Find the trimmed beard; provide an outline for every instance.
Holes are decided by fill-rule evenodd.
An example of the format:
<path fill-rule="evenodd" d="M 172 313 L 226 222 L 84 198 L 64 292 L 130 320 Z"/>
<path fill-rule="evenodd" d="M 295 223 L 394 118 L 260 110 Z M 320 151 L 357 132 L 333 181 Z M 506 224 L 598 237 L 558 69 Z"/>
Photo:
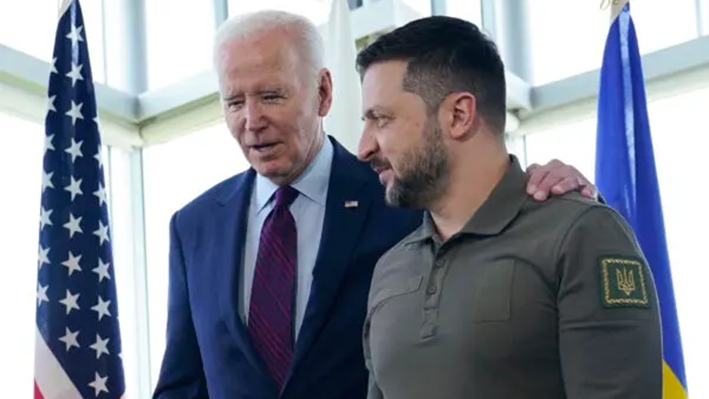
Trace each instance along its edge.
<path fill-rule="evenodd" d="M 393 175 L 390 185 L 386 190 L 385 199 L 390 206 L 419 209 L 429 209 L 443 195 L 448 185 L 450 176 L 450 159 L 443 142 L 441 129 L 436 122 L 435 118 L 429 117 L 424 127 L 423 140 L 402 157 L 399 176 Z"/>

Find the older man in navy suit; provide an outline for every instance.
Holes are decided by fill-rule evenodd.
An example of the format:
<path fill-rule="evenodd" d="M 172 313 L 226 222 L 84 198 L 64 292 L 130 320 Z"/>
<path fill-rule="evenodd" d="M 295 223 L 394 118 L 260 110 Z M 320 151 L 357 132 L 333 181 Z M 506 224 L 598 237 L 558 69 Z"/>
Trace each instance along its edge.
<path fill-rule="evenodd" d="M 215 186 L 175 213 L 170 224 L 169 304 L 166 349 L 154 399 L 365 399 L 368 375 L 364 363 L 361 337 L 373 267 L 381 254 L 421 224 L 421 212 L 387 207 L 377 175 L 322 130 L 322 118 L 328 113 L 334 93 L 330 74 L 323 64 L 323 43 L 315 26 L 304 18 L 281 12 L 262 12 L 229 19 L 216 35 L 215 59 L 226 122 L 252 168 Z M 530 176 L 530 194 L 546 195 L 581 189 L 591 195 L 594 189 L 576 170 L 557 161 L 536 169 Z"/>

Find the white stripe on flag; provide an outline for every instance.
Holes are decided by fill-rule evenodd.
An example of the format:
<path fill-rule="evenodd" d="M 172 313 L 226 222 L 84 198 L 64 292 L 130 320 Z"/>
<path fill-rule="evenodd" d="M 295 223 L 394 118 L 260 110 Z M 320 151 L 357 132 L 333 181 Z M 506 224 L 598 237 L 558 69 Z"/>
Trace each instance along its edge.
<path fill-rule="evenodd" d="M 34 368 L 36 384 L 45 399 L 82 399 L 81 395 L 55 357 L 47 345 L 39 331 L 35 329 L 36 336 L 35 343 L 35 364 Z"/>
<path fill-rule="evenodd" d="M 67 10 L 71 4 L 72 2 L 72 0 L 63 0 L 60 5 L 59 7 L 58 18 L 60 19 L 62 16 Z"/>

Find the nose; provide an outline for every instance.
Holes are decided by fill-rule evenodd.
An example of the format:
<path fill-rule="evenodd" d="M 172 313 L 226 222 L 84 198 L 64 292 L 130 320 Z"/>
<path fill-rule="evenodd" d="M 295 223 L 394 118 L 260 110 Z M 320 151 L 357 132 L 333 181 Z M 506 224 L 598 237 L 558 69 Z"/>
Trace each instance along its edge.
<path fill-rule="evenodd" d="M 245 127 L 247 131 L 258 132 L 266 127 L 267 123 L 266 122 L 261 104 L 257 101 L 248 99 L 245 103 L 244 109 Z"/>
<path fill-rule="evenodd" d="M 378 145 L 373 135 L 370 130 L 365 127 L 361 135 L 358 147 L 358 159 L 364 161 L 368 161 L 378 150 Z"/>

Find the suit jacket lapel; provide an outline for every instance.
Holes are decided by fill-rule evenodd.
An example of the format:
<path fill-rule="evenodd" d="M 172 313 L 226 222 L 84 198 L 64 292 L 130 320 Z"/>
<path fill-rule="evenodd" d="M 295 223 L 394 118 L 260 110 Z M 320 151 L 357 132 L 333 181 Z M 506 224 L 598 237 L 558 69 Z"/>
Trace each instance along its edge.
<path fill-rule="evenodd" d="M 313 279 L 310 296 L 304 319 L 295 348 L 294 358 L 286 383 L 299 363 L 304 357 L 326 321 L 350 261 L 352 252 L 357 243 L 360 232 L 365 223 L 371 198 L 363 188 L 367 181 L 367 168 L 332 138 L 334 149 L 333 164 L 329 184 L 324 223 L 318 256 L 313 272 Z"/>
<path fill-rule="evenodd" d="M 229 331 L 235 340 L 240 350 L 255 369 L 265 373 L 263 363 L 252 346 L 248 331 L 239 314 L 238 307 L 240 303 L 239 292 L 240 275 L 243 249 L 245 242 L 249 207 L 255 172 L 250 169 L 236 183 L 234 188 L 216 199 L 220 207 L 214 215 L 214 224 L 217 228 L 211 238 L 216 241 L 212 247 L 224 251 L 223 264 L 213 268 L 215 275 L 213 276 L 221 314 Z"/>

